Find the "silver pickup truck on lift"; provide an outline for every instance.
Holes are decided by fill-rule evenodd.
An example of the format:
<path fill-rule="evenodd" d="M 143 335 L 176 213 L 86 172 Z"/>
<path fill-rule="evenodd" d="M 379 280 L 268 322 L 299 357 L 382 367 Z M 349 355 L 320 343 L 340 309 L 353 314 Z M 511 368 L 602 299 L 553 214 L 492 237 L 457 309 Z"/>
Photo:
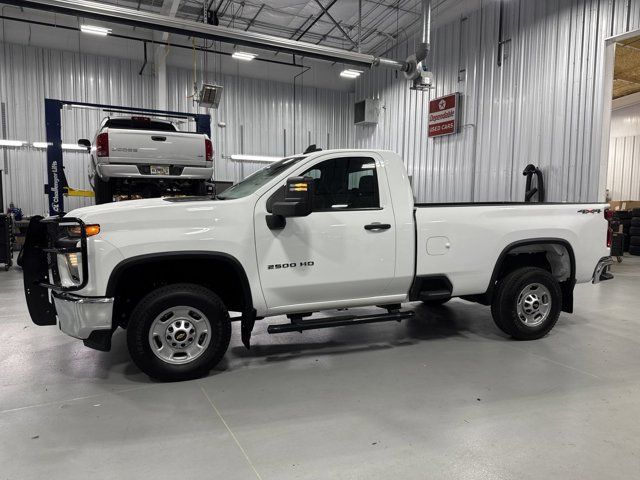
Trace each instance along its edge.
<path fill-rule="evenodd" d="M 165 193 L 202 195 L 206 190 L 206 182 L 213 178 L 213 149 L 211 140 L 204 134 L 179 131 L 173 122 L 142 116 L 122 116 L 120 117 L 108 117 L 103 120 L 93 142 L 86 139 L 79 139 L 78 144 L 89 149 L 91 157 L 89 178 L 95 192 L 96 204 L 111 203 L 115 195 L 138 196 L 145 198 L 158 197 Z"/>

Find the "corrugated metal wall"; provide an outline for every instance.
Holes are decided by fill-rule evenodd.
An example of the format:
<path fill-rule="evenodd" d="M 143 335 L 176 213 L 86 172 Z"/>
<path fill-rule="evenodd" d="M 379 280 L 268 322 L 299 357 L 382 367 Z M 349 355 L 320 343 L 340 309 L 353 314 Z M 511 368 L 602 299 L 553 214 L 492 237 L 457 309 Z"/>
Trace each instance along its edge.
<path fill-rule="evenodd" d="M 262 165 L 230 163 L 226 158 L 232 153 L 282 155 L 297 151 L 313 142 L 325 147 L 359 147 L 392 149 L 404 156 L 419 201 L 521 200 L 525 191 L 522 170 L 529 162 L 538 165 L 545 171 L 549 201 L 589 201 L 598 199 L 602 150 L 604 91 L 604 38 L 640 27 L 640 0 L 521 0 L 504 2 L 502 14 L 503 52 L 498 65 L 500 5 L 496 0 L 483 0 L 479 10 L 433 32 L 432 61 L 436 89 L 429 93 L 410 91 L 401 73 L 376 68 L 357 81 L 355 97 L 342 92 L 303 87 L 293 90 L 292 85 L 231 76 L 210 77 L 226 86 L 221 107 L 214 115 L 212 125 L 218 179 L 236 181 Z M 143 76 L 139 76 L 140 63 L 8 44 L 0 44 L 0 101 L 7 103 L 9 138 L 32 141 L 44 139 L 43 97 L 50 97 L 147 107 L 154 106 L 154 83 L 149 66 Z M 45 178 L 44 151 L 14 150 L 9 152 L 9 175 L 5 175 L 5 203 L 12 199 L 28 213 L 44 212 L 46 203 L 41 189 Z M 461 133 L 432 141 L 426 138 L 428 99 L 455 91 L 462 92 Z M 193 81 L 191 71 L 168 68 L 169 109 L 193 109 L 188 97 Z M 91 136 L 100 114 L 74 111 L 64 113 L 65 141 L 72 143 L 80 136 Z M 353 100 L 372 96 L 382 100 L 380 123 L 375 127 L 352 126 Z M 86 155 L 66 154 L 66 172 L 73 186 L 86 189 Z M 415 37 L 385 55 L 401 59 L 414 51 Z M 88 203 L 74 198 L 68 202 L 70 207 Z"/>
<path fill-rule="evenodd" d="M 216 179 L 237 181 L 265 164 L 230 162 L 229 155 L 238 153 L 281 156 L 285 153 L 285 129 L 287 154 L 294 154 L 294 132 L 295 136 L 295 151 L 302 151 L 310 142 L 335 147 L 347 147 L 353 144 L 352 112 L 353 104 L 352 94 L 326 89 L 302 87 L 298 79 L 294 106 L 294 92 L 291 84 L 225 75 L 215 79 L 225 87 L 220 109 L 212 112 L 212 133 L 216 158 Z M 138 74 L 141 62 L 58 51 L 0 42 L 0 102 L 6 103 L 7 119 L 7 139 L 29 141 L 45 141 L 44 98 L 50 98 L 150 108 L 156 108 L 154 80 L 152 66 L 148 65 L 143 75 Z M 43 186 L 46 178 L 46 155 L 44 150 L 30 149 L 6 149 L 8 160 L 4 180 L 4 203 L 13 202 L 27 214 L 47 213 L 47 204 Z M 99 111 L 74 109 L 62 113 L 63 143 L 76 143 L 78 138 L 92 138 L 103 114 Z M 192 93 L 193 73 L 184 69 L 168 68 L 169 110 L 196 111 L 188 96 Z M 78 189 L 88 189 L 88 157 L 85 153 L 64 152 L 65 171 L 70 185 Z M 65 199 L 66 210 L 92 204 L 92 199 L 75 197 Z M 218 122 L 226 122 L 226 128 L 219 127 Z"/>
<path fill-rule="evenodd" d="M 617 109 L 612 112 L 610 150 L 606 185 L 608 189 L 612 200 L 640 200 L 640 103 Z"/>
<path fill-rule="evenodd" d="M 607 185 L 612 200 L 640 200 L 640 135 L 635 136 L 617 137 L 611 138 Z"/>
<path fill-rule="evenodd" d="M 406 162 L 418 201 L 522 200 L 524 194 L 523 168 L 531 162 L 544 170 L 549 201 L 596 201 L 599 195 L 602 140 L 604 94 L 604 40 L 609 36 L 640 28 L 640 0 L 524 0 L 504 2 L 502 11 L 503 53 L 499 59 L 500 2 L 485 0 L 478 11 L 433 32 L 431 67 L 435 75 L 435 89 L 428 93 L 410 91 L 400 74 L 379 70 L 368 72 L 357 85 L 356 98 L 381 98 L 383 107 L 378 127 L 357 127 L 356 142 L 361 147 L 389 148 L 401 154 Z M 461 131 L 458 135 L 427 140 L 428 100 L 455 91 L 462 93 Z M 416 37 L 387 55 L 402 59 L 414 51 Z"/>
<path fill-rule="evenodd" d="M 310 144 L 317 144 L 325 148 L 347 148 L 353 144 L 353 95 L 342 91 L 303 87 L 298 79 L 294 94 L 293 83 L 267 82 L 257 79 L 226 75 L 209 75 L 204 78 L 209 83 L 217 83 L 225 86 L 219 110 L 212 111 L 212 135 L 216 152 L 216 179 L 237 181 L 265 165 L 264 163 L 250 162 L 231 162 L 227 157 L 232 154 L 283 156 L 303 151 Z M 168 68 L 169 110 L 194 111 L 192 103 L 188 97 L 191 93 L 193 82 L 193 73 L 184 69 Z M 220 127 L 222 121 L 227 127 Z"/>

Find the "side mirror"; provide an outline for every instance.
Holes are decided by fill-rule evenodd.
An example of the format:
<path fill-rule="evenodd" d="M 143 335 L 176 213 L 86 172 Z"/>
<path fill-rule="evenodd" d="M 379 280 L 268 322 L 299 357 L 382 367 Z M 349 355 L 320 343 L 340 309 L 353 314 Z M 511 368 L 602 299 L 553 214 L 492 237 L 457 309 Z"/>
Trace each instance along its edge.
<path fill-rule="evenodd" d="M 287 180 L 285 188 L 284 201 L 279 201 L 274 203 L 271 208 L 272 214 L 267 216 L 266 220 L 268 227 L 272 230 L 279 230 L 285 227 L 287 217 L 297 217 L 308 216 L 312 211 L 312 203 L 314 183 L 312 177 L 292 177 Z"/>
<path fill-rule="evenodd" d="M 79 146 L 84 147 L 88 150 L 86 151 L 90 151 L 91 147 L 91 142 L 87 139 L 79 139 L 77 143 L 78 145 Z"/>
<path fill-rule="evenodd" d="M 272 214 L 284 217 L 297 217 L 308 216 L 312 210 L 313 186 L 314 186 L 312 177 L 292 177 L 286 180 L 285 195 L 284 201 L 274 203 L 272 210 Z"/>

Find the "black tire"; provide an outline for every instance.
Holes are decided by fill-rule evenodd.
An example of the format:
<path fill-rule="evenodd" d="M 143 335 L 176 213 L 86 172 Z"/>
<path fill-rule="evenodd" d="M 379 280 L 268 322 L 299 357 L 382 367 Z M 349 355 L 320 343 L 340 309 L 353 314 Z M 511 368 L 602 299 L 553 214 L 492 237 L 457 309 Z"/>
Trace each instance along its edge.
<path fill-rule="evenodd" d="M 202 377 L 221 361 L 229 345 L 231 333 L 231 325 L 227 309 L 218 296 L 211 291 L 199 285 L 182 283 L 170 285 L 159 288 L 150 293 L 139 302 L 130 317 L 127 329 L 127 343 L 130 355 L 138 368 L 151 377 L 161 381 L 178 381 Z M 209 325 L 209 335 L 208 343 L 194 360 L 179 364 L 169 363 L 153 351 L 149 334 L 152 326 L 161 313 L 179 306 L 184 306 L 202 312 Z M 165 342 L 164 335 L 169 333 L 163 333 L 162 348 L 167 347 L 169 352 L 177 350 L 172 348 Z M 172 324 L 167 318 L 167 332 Z M 194 313 L 194 320 L 200 315 Z M 200 339 L 193 339 L 197 343 Z M 159 336 L 156 341 L 160 342 Z"/>
<path fill-rule="evenodd" d="M 96 175 L 94 178 L 94 185 L 95 201 L 96 205 L 104 204 L 113 202 L 113 191 L 111 182 L 108 180 L 105 181 Z"/>
<path fill-rule="evenodd" d="M 443 305 L 448 302 L 451 298 L 446 298 L 444 299 L 430 300 L 426 301 L 422 301 L 423 305 L 434 307 Z"/>
<path fill-rule="evenodd" d="M 640 226 L 636 227 L 631 227 L 629 230 L 629 235 L 632 236 L 640 236 Z"/>
<path fill-rule="evenodd" d="M 631 227 L 640 228 L 640 217 L 635 217 L 630 220 L 630 225 Z"/>
<path fill-rule="evenodd" d="M 498 282 L 492 300 L 491 311 L 495 323 L 503 332 L 518 340 L 532 340 L 544 337 L 555 326 L 562 308 L 562 293 L 559 283 L 548 271 L 534 267 L 523 267 L 512 272 Z M 548 291 L 547 301 L 549 305 L 548 313 L 541 323 L 531 326 L 525 324 L 518 314 L 518 299 L 525 288 L 534 284 L 541 285 Z M 532 289 L 531 293 L 535 299 L 536 292 Z"/>
<path fill-rule="evenodd" d="M 205 181 L 201 181 L 194 183 L 192 186 L 192 195 L 197 196 L 205 196 L 207 192 L 207 186 Z"/>
<path fill-rule="evenodd" d="M 640 246 L 630 246 L 628 251 L 630 255 L 639 256 L 640 256 Z"/>
<path fill-rule="evenodd" d="M 632 236 L 630 239 L 630 246 L 640 247 L 640 236 Z"/>
<path fill-rule="evenodd" d="M 640 217 L 640 208 L 634 208 L 631 213 L 632 217 Z"/>

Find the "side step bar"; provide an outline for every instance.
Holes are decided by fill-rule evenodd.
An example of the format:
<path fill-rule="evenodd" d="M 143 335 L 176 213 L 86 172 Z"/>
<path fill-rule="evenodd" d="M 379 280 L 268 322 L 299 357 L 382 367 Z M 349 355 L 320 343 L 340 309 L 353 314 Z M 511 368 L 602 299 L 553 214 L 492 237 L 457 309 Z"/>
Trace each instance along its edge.
<path fill-rule="evenodd" d="M 296 331 L 301 333 L 305 330 L 321 329 L 341 326 L 345 326 L 392 321 L 399 321 L 414 317 L 415 313 L 412 311 L 396 312 L 380 314 L 357 316 L 352 315 L 322 318 L 285 324 L 274 324 L 268 326 L 267 331 L 270 334 L 282 333 Z"/>

